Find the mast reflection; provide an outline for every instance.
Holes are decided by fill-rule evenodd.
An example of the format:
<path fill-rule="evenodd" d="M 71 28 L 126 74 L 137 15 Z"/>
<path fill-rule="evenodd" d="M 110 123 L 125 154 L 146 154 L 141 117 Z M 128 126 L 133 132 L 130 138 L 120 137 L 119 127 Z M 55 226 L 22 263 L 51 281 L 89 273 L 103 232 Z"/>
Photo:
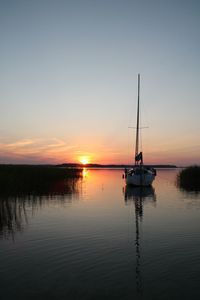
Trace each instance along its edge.
<path fill-rule="evenodd" d="M 135 207 L 135 231 L 136 229 L 135 238 L 136 261 L 135 275 L 136 273 L 136 285 L 137 293 L 141 295 L 143 291 L 142 277 L 141 270 L 140 266 L 141 266 L 141 250 L 140 232 L 140 228 L 142 224 L 143 214 L 143 207 L 144 203 L 150 202 L 155 204 L 156 200 L 155 188 L 151 187 L 152 186 L 146 187 L 138 187 L 130 186 L 126 185 L 124 189 L 124 198 L 126 205 L 133 203 Z"/>

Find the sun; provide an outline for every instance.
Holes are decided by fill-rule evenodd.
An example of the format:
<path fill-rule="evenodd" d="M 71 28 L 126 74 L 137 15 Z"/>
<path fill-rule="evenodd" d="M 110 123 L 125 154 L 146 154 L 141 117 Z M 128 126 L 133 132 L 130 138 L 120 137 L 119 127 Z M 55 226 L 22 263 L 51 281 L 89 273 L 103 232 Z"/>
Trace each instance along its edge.
<path fill-rule="evenodd" d="M 84 166 L 85 165 L 89 163 L 89 158 L 86 156 L 82 156 L 79 158 L 80 164 L 81 162 Z"/>

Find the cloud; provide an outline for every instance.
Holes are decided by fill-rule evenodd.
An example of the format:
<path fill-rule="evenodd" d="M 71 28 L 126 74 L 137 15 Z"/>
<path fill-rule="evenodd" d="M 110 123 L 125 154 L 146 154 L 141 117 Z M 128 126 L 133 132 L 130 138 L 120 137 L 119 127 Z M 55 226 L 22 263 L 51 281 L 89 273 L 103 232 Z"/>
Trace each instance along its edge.
<path fill-rule="evenodd" d="M 66 141 L 59 139 L 55 138 L 47 139 L 35 138 L 37 139 L 24 139 L 13 142 L 0 141 L 0 159 L 1 163 L 6 162 L 4 163 L 9 163 L 10 161 L 15 162 L 23 163 L 25 162 L 29 163 L 29 162 L 33 163 L 52 162 L 52 163 L 65 161 L 67 158 L 71 156 L 71 151 L 78 147 L 74 145 L 68 145 Z"/>

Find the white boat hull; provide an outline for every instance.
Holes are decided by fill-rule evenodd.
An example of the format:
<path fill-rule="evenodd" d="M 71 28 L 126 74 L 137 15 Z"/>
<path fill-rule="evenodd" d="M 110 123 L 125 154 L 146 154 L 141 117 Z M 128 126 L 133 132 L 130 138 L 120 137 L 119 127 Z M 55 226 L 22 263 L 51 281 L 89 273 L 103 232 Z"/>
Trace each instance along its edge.
<path fill-rule="evenodd" d="M 135 175 L 136 174 L 131 175 L 127 174 L 126 177 L 126 184 L 130 185 L 139 186 L 150 186 L 155 178 L 155 175 L 151 174 Z"/>
<path fill-rule="evenodd" d="M 156 171 L 153 169 L 149 169 L 144 167 L 140 168 L 141 167 L 135 167 L 137 168 L 130 169 L 125 171 L 125 177 L 126 183 L 127 185 L 142 186 L 151 186 L 152 183 L 155 178 L 156 174 Z"/>

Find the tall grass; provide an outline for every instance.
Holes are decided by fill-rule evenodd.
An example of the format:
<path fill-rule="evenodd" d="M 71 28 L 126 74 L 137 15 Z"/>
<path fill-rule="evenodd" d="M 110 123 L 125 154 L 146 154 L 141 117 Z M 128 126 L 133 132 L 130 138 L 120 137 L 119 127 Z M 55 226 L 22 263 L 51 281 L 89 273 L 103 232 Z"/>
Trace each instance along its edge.
<path fill-rule="evenodd" d="M 190 166 L 180 171 L 180 172 L 178 175 L 177 179 L 179 187 L 188 191 L 200 191 L 200 166 Z"/>
<path fill-rule="evenodd" d="M 64 193 L 71 190 L 73 183 L 74 179 L 82 177 L 82 170 L 74 168 L 62 168 L 54 166 L 45 166 L 23 165 L 0 165 L 0 195 L 9 195 L 14 196 L 21 195 L 40 194 L 38 195 L 53 193 Z"/>
<path fill-rule="evenodd" d="M 0 239 L 2 235 L 7 238 L 11 235 L 14 238 L 15 231 L 21 231 L 28 220 L 27 207 L 32 208 L 32 212 L 36 208 L 44 203 L 44 201 L 49 201 L 55 194 L 61 200 L 66 199 L 70 200 L 73 194 L 79 194 L 79 180 L 82 176 L 82 169 L 74 168 L 67 168 L 51 166 L 46 166 L 0 165 Z M 67 195 L 67 198 L 64 196 Z"/>

